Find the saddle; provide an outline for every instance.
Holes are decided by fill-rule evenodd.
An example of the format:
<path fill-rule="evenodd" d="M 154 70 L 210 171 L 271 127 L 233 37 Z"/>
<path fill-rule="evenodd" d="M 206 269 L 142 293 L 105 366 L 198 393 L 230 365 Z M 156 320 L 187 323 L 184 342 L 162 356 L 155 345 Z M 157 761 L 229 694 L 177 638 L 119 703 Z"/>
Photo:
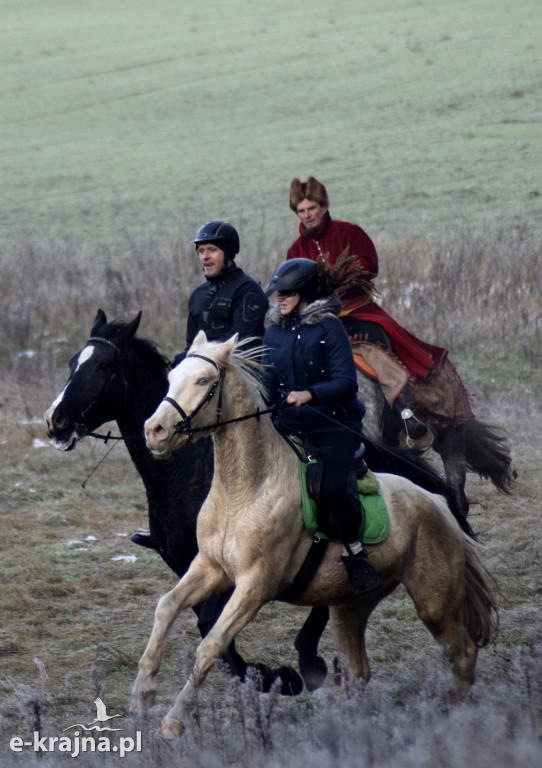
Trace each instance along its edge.
<path fill-rule="evenodd" d="M 364 446 L 362 445 L 355 456 L 354 465 L 357 480 L 356 487 L 351 489 L 352 493 L 357 493 L 363 510 L 362 523 L 359 533 L 360 538 L 366 546 L 384 542 L 389 532 L 389 519 L 387 509 L 379 490 L 379 484 L 377 478 L 367 466 L 363 458 Z M 298 467 L 305 528 L 313 539 L 341 542 L 330 528 L 329 523 L 319 503 L 323 464 L 319 457 L 307 457 L 302 442 L 297 438 L 290 438 L 294 444 L 298 455 Z"/>
<path fill-rule="evenodd" d="M 470 420 L 473 416 L 469 395 L 456 369 L 448 358 L 444 359 L 438 371 L 429 375 L 426 379 L 418 378 L 410 382 L 407 372 L 397 355 L 374 344 L 362 342 L 354 342 L 352 348 L 355 366 L 360 372 L 372 380 L 378 380 L 388 406 L 392 409 L 398 396 L 409 381 L 414 399 L 413 407 L 421 419 L 435 424 L 441 427 L 458 426 Z"/>

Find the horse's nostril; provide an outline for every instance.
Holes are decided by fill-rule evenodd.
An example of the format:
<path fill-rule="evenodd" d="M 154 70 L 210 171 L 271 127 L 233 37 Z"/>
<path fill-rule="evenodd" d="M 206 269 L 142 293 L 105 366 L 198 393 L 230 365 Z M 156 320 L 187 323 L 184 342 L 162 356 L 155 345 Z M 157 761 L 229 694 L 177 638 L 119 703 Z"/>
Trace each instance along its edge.
<path fill-rule="evenodd" d="M 56 410 L 53 415 L 52 422 L 55 429 L 60 430 L 64 430 L 68 425 L 69 421 L 67 416 L 64 412 Z"/>

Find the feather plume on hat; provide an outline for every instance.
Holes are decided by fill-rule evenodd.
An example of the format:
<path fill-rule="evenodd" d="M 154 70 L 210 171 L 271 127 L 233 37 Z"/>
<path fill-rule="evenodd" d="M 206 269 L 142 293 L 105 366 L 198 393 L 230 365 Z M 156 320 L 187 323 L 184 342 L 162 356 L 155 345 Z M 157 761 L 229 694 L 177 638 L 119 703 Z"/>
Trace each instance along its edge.
<path fill-rule="evenodd" d="M 365 296 L 368 301 L 374 300 L 374 296 L 378 296 L 378 292 L 370 279 L 370 275 L 367 271 L 357 260 L 357 255 L 349 255 L 347 249 L 339 255 L 334 265 L 330 265 L 328 259 L 329 255 L 320 256 L 317 262 L 318 284 L 318 292 L 320 296 L 328 295 L 334 291 L 341 297 L 354 288 L 359 297 Z"/>

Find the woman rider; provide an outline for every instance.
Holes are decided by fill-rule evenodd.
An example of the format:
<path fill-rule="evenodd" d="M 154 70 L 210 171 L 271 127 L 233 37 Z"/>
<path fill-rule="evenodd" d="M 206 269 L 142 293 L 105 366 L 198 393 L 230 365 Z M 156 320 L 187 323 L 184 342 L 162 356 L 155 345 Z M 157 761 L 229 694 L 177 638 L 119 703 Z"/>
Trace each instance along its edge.
<path fill-rule="evenodd" d="M 264 350 L 262 382 L 266 390 L 270 404 L 277 405 L 285 400 L 294 407 L 279 409 L 274 424 L 284 434 L 301 436 L 309 452 L 320 457 L 323 463 L 323 474 L 320 500 L 329 523 L 345 546 L 343 559 L 353 591 L 359 595 L 378 589 L 380 581 L 359 538 L 363 512 L 357 493 L 348 492 L 352 485 L 354 455 L 360 444 L 362 419 L 366 409 L 356 397 L 358 386 L 351 348 L 347 333 L 337 314 L 341 304 L 327 263 L 298 258 L 287 261 L 279 266 L 267 287 L 267 292 L 276 292 L 277 303 L 269 312 L 270 323 L 263 340 Z"/>

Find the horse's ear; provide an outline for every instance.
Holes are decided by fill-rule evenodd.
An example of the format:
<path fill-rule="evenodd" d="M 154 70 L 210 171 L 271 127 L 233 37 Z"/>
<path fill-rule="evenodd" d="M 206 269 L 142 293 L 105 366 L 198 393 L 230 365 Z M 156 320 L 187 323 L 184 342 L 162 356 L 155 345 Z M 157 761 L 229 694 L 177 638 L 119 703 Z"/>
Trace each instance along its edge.
<path fill-rule="evenodd" d="M 225 359 L 229 355 L 233 349 L 239 338 L 239 334 L 237 333 L 229 339 L 225 341 L 220 345 L 219 350 L 219 355 Z"/>
<path fill-rule="evenodd" d="M 138 329 L 142 314 L 141 310 L 134 319 L 119 330 L 115 337 L 115 342 L 119 347 L 131 340 L 135 335 Z"/>
<path fill-rule="evenodd" d="M 193 346 L 199 346 L 203 344 L 207 343 L 207 337 L 204 331 L 200 330 L 197 334 L 193 341 L 192 347 Z"/>
<path fill-rule="evenodd" d="M 106 315 L 104 311 L 100 309 L 98 309 L 96 316 L 93 323 L 92 329 L 90 333 L 91 337 L 98 334 L 98 329 L 107 323 L 107 319 Z"/>

